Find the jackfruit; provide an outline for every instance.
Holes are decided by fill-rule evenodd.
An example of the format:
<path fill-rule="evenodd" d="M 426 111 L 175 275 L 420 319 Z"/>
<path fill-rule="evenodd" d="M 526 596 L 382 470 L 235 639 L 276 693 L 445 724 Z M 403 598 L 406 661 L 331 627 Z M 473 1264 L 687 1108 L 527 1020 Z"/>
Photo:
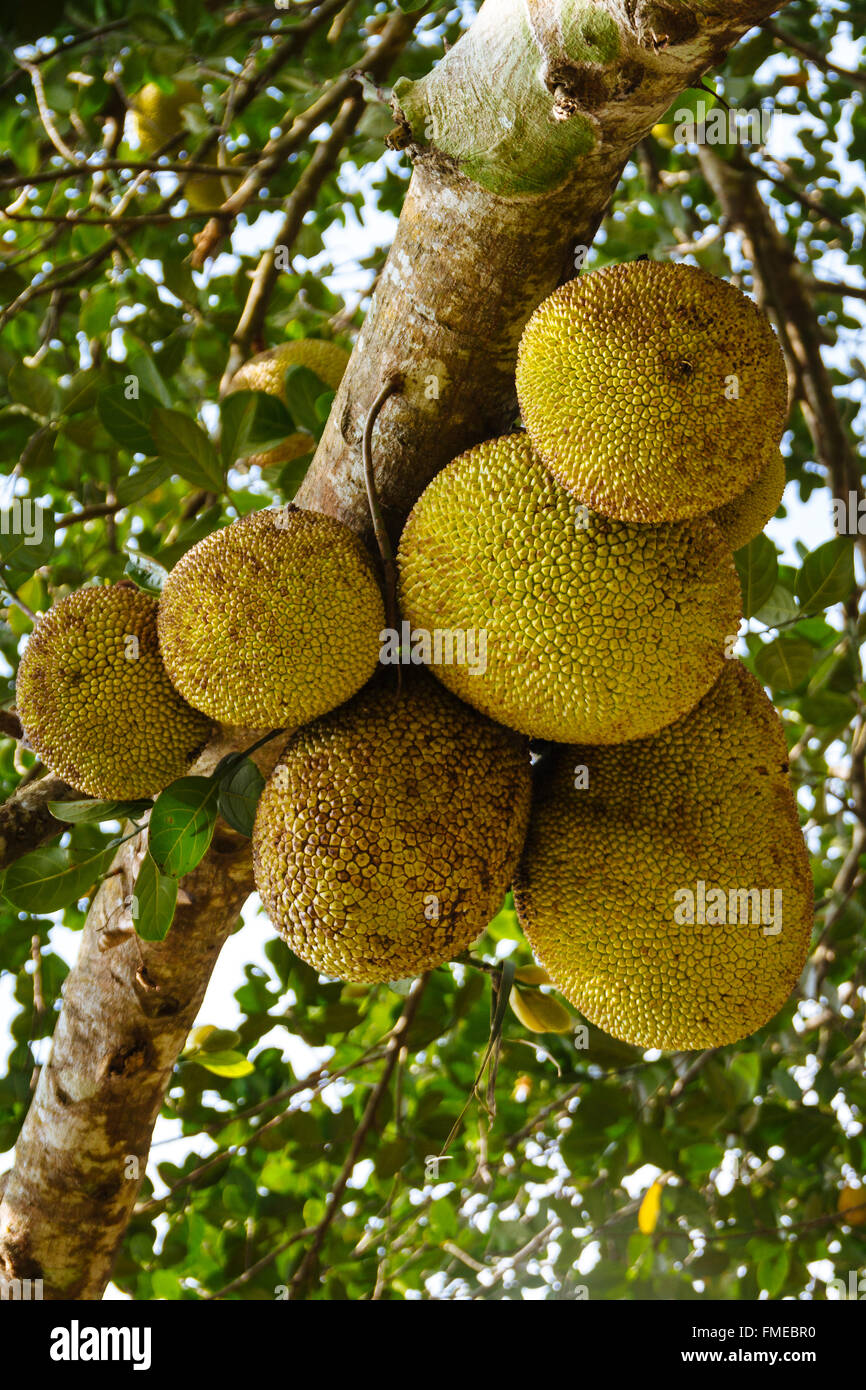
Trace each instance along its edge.
<path fill-rule="evenodd" d="M 266 729 L 300 725 L 342 704 L 368 680 L 377 666 L 384 607 L 373 565 L 361 542 L 347 526 L 331 517 L 291 506 L 254 512 L 207 536 L 183 556 L 167 578 L 160 601 L 158 627 L 161 652 L 171 681 L 188 702 L 222 723 Z"/>
<path fill-rule="evenodd" d="M 414 976 L 449 960 L 471 945 L 497 912 L 511 880 L 525 835 L 530 799 L 529 759 L 524 741 L 463 705 L 421 670 L 404 674 L 401 693 L 381 678 L 345 706 L 293 735 L 260 798 L 252 840 L 256 886 L 271 921 L 297 956 L 328 975 L 349 981 L 376 982 Z"/>
<path fill-rule="evenodd" d="M 604 268 L 565 283 L 537 308 L 523 332 L 515 378 L 523 419 L 532 442 L 558 481 L 594 510 L 617 520 L 647 523 L 679 520 L 707 513 L 742 493 L 756 478 L 769 448 L 780 441 L 788 406 L 785 362 L 770 324 L 755 303 L 728 282 L 684 264 L 636 261 Z"/>
<path fill-rule="evenodd" d="M 183 114 L 185 107 L 202 105 L 200 92 L 192 81 L 181 79 L 175 81 L 172 91 L 167 93 L 155 82 L 148 83 L 136 93 L 131 106 L 133 127 L 143 153 L 151 154 L 161 148 L 169 139 L 185 130 Z M 193 210 L 209 210 L 219 207 L 227 198 L 219 175 L 200 174 L 189 177 L 184 186 L 184 194 Z"/>
<path fill-rule="evenodd" d="M 407 621 L 425 633 L 443 631 L 464 641 L 466 662 L 433 665 L 434 674 L 453 692 L 489 716 L 518 731 L 555 741 L 615 742 L 654 732 L 693 707 L 723 670 L 725 639 L 738 631 L 741 595 L 731 553 L 717 528 L 707 519 L 656 527 L 629 525 L 591 514 L 550 476 L 524 435 L 511 435 L 476 446 L 439 472 L 418 500 L 404 528 L 398 555 L 400 606 Z"/>
<path fill-rule="evenodd" d="M 720 679 L 694 710 L 656 735 L 610 748 L 567 746 L 558 749 L 536 795 L 526 846 L 514 888 L 517 915 L 535 954 L 565 997 L 591 1022 L 625 1042 L 647 1048 L 692 1049 L 717 1047 L 739 1040 L 767 1023 L 786 1001 L 805 963 L 814 909 L 810 865 L 787 775 L 787 747 L 781 722 L 758 682 L 739 662 L 730 661 Z"/>
<path fill-rule="evenodd" d="M 201 106 L 201 96 L 195 85 L 190 80 L 176 80 L 171 91 L 166 91 L 155 82 L 146 83 L 134 96 L 131 103 L 132 125 L 141 148 L 147 153 L 153 153 L 185 128 L 182 113 L 185 107 L 193 105 Z"/>
<path fill-rule="evenodd" d="M 866 1188 L 862 1187 L 855 1188 L 847 1185 L 838 1193 L 837 1211 L 845 1216 L 846 1224 L 855 1227 L 866 1225 Z"/>
<path fill-rule="evenodd" d="M 81 792 L 104 799 L 135 799 L 153 796 L 187 771 L 207 741 L 212 722 L 185 702 L 171 684 L 160 657 L 157 636 L 157 600 L 124 583 L 108 587 L 87 587 L 62 599 L 40 618 L 21 658 L 16 685 L 17 710 L 31 747 L 52 771 Z"/>
<path fill-rule="evenodd" d="M 337 390 L 349 359 L 349 353 L 335 342 L 308 338 L 287 341 L 254 356 L 241 367 L 231 381 L 228 394 L 241 390 L 261 391 L 274 396 L 286 403 L 285 374 L 291 366 L 303 366 L 314 372 L 324 384 L 323 389 Z M 312 435 L 302 430 L 289 435 L 279 446 L 250 456 L 244 462 L 246 466 L 269 467 L 292 460 L 314 450 L 316 442 Z"/>
<path fill-rule="evenodd" d="M 765 464 L 757 478 L 742 494 L 710 513 L 712 519 L 721 530 L 732 550 L 738 550 L 761 533 L 780 505 L 786 484 L 784 457 L 775 446 L 771 451 L 769 462 Z"/>

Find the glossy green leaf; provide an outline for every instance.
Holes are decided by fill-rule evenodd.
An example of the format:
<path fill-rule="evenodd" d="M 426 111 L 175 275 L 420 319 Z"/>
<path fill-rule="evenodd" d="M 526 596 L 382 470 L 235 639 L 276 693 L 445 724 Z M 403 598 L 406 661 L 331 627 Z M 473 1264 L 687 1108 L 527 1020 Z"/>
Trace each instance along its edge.
<path fill-rule="evenodd" d="M 218 785 L 210 778 L 193 776 L 178 780 L 160 793 L 154 804 L 149 823 L 149 848 L 156 864 L 163 873 L 179 878 L 194 869 L 206 852 L 212 839 L 217 813 Z"/>

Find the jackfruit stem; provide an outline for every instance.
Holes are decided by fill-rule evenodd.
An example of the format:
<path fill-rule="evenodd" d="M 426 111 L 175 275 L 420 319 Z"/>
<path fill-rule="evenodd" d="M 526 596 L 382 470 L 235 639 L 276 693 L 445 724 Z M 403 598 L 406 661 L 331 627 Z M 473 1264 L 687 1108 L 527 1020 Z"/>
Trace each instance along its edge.
<path fill-rule="evenodd" d="M 403 376 L 399 373 L 392 373 L 385 381 L 370 408 L 365 421 L 362 443 L 362 454 L 368 503 L 371 519 L 384 573 L 385 589 L 386 625 L 396 631 L 399 627 L 399 617 L 396 595 L 396 566 L 392 547 L 384 521 L 376 489 L 372 455 L 372 436 L 377 417 L 388 398 L 403 389 Z"/>

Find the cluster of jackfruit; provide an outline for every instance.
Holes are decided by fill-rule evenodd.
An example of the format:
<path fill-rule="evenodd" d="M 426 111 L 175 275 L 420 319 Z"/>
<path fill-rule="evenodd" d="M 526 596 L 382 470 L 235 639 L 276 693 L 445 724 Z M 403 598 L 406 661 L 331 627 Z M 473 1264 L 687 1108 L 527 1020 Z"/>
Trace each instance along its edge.
<path fill-rule="evenodd" d="M 560 745 L 545 759 L 514 891 L 519 920 L 552 982 L 591 1021 L 630 1043 L 663 1048 L 709 1047 L 731 1042 L 761 1026 L 783 1005 L 804 963 L 812 920 L 811 877 L 790 784 L 782 724 L 757 682 L 731 656 L 741 612 L 733 552 L 761 531 L 780 503 L 786 477 L 779 447 L 788 403 L 784 361 L 771 327 L 753 302 L 731 285 L 690 267 L 641 261 L 607 268 L 562 285 L 534 313 L 520 343 L 516 381 L 525 431 L 476 446 L 437 474 L 415 505 L 399 543 L 400 604 L 415 628 L 483 631 L 484 665 L 438 665 L 434 672 L 455 694 L 510 728 Z"/>
<path fill-rule="evenodd" d="M 733 552 L 776 510 L 785 478 L 779 447 L 785 412 L 785 370 L 770 327 L 745 295 L 699 271 L 640 262 L 599 272 L 557 290 L 527 325 L 516 376 L 526 430 L 480 444 L 444 467 L 417 501 L 399 541 L 399 603 L 411 629 L 463 638 L 437 650 L 477 655 L 397 674 L 381 661 L 385 607 L 375 566 L 353 531 L 333 518 L 292 506 L 251 513 L 201 540 L 172 569 L 158 604 L 126 586 L 87 589 L 59 603 L 38 625 L 21 662 L 17 706 L 32 745 L 55 771 L 94 796 L 148 796 L 188 768 L 214 723 L 287 732 L 288 740 L 261 796 L 252 835 L 256 885 L 275 927 L 299 956 L 328 975 L 364 983 L 412 976 L 454 958 L 480 935 L 513 883 L 517 913 L 541 966 L 523 972 L 512 996 L 517 1017 L 532 1030 L 567 1030 L 569 1011 L 536 987 L 550 982 L 592 1022 L 641 1047 L 688 1048 L 724 1045 L 763 1025 L 783 1004 L 804 962 L 812 923 L 809 865 L 788 780 L 784 729 L 759 685 L 730 654 L 741 614 Z M 286 368 L 305 364 L 336 390 L 346 361 L 342 349 L 306 340 L 258 355 L 234 378 L 233 389 L 259 389 L 284 398 Z M 531 798 L 530 737 L 550 740 Z M 279 459 L 308 450 L 308 436 L 292 436 Z"/>

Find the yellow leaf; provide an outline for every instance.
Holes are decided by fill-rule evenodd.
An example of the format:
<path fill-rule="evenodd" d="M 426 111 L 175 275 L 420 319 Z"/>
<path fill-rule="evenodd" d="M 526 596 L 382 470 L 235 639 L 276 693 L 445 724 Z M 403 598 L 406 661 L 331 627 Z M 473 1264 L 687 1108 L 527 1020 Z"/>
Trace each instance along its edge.
<path fill-rule="evenodd" d="M 525 990 L 515 987 L 512 989 L 509 1002 L 513 1011 L 524 1026 L 531 1031 L 541 1033 L 545 1032 L 562 1033 L 572 1032 L 574 1021 L 569 1011 L 556 999 L 549 995 L 542 994 L 536 990 Z"/>
<path fill-rule="evenodd" d="M 518 967 L 515 972 L 515 980 L 524 983 L 532 985 L 550 984 L 551 980 L 546 970 L 541 966 L 534 964 Z"/>
<path fill-rule="evenodd" d="M 662 1188 L 662 1183 L 656 1180 L 647 1190 L 643 1197 L 638 1214 L 638 1224 L 640 1232 L 644 1234 L 652 1234 L 657 1224 L 660 1212 Z"/>

